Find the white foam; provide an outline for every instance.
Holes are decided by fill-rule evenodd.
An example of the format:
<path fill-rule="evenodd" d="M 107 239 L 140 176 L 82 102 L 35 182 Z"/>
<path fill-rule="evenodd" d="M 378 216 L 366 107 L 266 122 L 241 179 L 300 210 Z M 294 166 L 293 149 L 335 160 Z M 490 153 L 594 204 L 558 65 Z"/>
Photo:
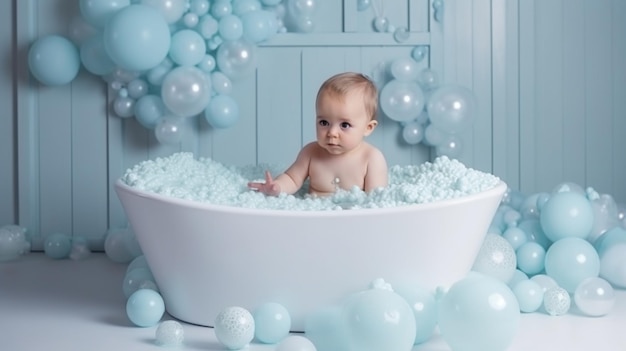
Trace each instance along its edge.
<path fill-rule="evenodd" d="M 352 208 L 384 208 L 431 202 L 461 197 L 484 191 L 496 186 L 500 180 L 494 175 L 469 168 L 457 160 L 452 160 L 445 156 L 438 157 L 434 161 L 416 165 L 392 166 L 389 170 L 389 186 L 367 193 L 357 188 L 349 190 L 341 190 L 329 197 L 314 197 L 306 194 L 306 187 L 296 194 L 269 197 L 247 188 L 247 183 L 252 180 L 263 179 L 265 170 L 269 170 L 274 174 L 280 174 L 284 168 L 273 165 L 264 165 L 239 167 L 228 166 L 208 158 L 194 158 L 193 154 L 188 152 L 180 152 L 167 157 L 144 161 L 127 170 L 122 179 L 127 185 L 141 190 L 178 198 L 223 205 L 264 209 L 297 210 L 338 210 Z"/>

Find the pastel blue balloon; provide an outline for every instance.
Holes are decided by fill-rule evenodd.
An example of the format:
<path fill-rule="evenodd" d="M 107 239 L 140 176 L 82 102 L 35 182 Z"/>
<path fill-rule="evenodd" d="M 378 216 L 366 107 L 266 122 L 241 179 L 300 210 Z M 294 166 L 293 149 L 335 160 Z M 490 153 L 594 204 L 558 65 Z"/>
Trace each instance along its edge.
<path fill-rule="evenodd" d="M 607 315 L 612 310 L 616 300 L 615 291 L 609 282 L 604 279 L 597 277 L 592 277 L 587 279 L 586 279 L 579 284 L 574 294 L 574 301 L 579 310 L 586 315 L 596 317 Z"/>
<path fill-rule="evenodd" d="M 439 87 L 440 82 L 438 74 L 433 70 L 429 68 L 424 68 L 418 73 L 417 81 L 424 91 L 425 92 L 429 92 Z"/>
<path fill-rule="evenodd" d="M 275 6 L 280 4 L 283 0 L 261 0 L 261 3 L 266 6 Z"/>
<path fill-rule="evenodd" d="M 500 351 L 508 348 L 517 332 L 520 319 L 520 311 L 518 302 L 514 294 L 506 284 L 497 279 L 477 273 L 472 273 L 465 278 L 453 284 L 445 295 L 441 298 L 439 306 L 439 328 L 443 338 L 453 351 Z"/>
<path fill-rule="evenodd" d="M 194 13 L 200 16 L 207 14 L 210 8 L 210 4 L 208 0 L 190 0 L 189 7 L 189 11 Z"/>
<path fill-rule="evenodd" d="M 502 236 L 510 243 L 514 250 L 517 250 L 520 246 L 528 241 L 528 238 L 524 230 L 517 227 L 509 227 L 503 232 Z"/>
<path fill-rule="evenodd" d="M 389 290 L 374 288 L 357 293 L 348 298 L 343 307 L 343 317 L 350 344 L 353 350 L 366 351 L 405 351 L 411 349 L 416 337 L 416 323 L 411 306 L 399 295 Z"/>
<path fill-rule="evenodd" d="M 205 118 L 210 125 L 214 128 L 221 129 L 233 126 L 239 119 L 239 108 L 237 103 L 231 96 L 225 95 L 215 95 L 212 99 L 204 113 Z"/>
<path fill-rule="evenodd" d="M 540 222 L 546 236 L 553 242 L 563 238 L 573 237 L 577 238 L 586 239 L 591 232 L 593 224 L 593 209 L 588 199 L 583 195 L 577 192 L 571 191 L 553 193 L 543 206 L 540 212 Z"/>
<path fill-rule="evenodd" d="M 165 116 L 159 120 L 158 124 L 154 129 L 155 137 L 159 143 L 167 145 L 176 145 L 180 144 L 183 138 L 183 134 L 182 123 L 181 117 L 175 116 Z"/>
<path fill-rule="evenodd" d="M 232 13 L 240 17 L 245 14 L 254 11 L 258 11 L 262 9 L 262 5 L 259 0 L 232 0 Z"/>
<path fill-rule="evenodd" d="M 174 24 L 181 19 L 183 15 L 187 10 L 188 0 L 132 0 L 144 5 L 152 7 L 156 9 L 166 21 L 169 24 Z"/>
<path fill-rule="evenodd" d="M 407 122 L 416 119 L 420 114 L 424 107 L 424 96 L 422 90 L 416 82 L 393 79 L 384 85 L 380 94 L 380 106 L 385 115 L 391 119 L 398 122 Z"/>
<path fill-rule="evenodd" d="M 194 66 L 180 66 L 173 69 L 167 74 L 163 80 L 161 88 L 161 96 L 166 107 L 174 114 L 183 117 L 189 117 L 194 116 L 202 112 L 208 105 L 211 99 L 211 84 L 210 77 L 198 68 Z"/>
<path fill-rule="evenodd" d="M 230 14 L 224 16 L 220 18 L 218 28 L 218 32 L 223 39 L 228 41 L 232 41 L 237 40 L 241 38 L 243 34 L 243 25 L 241 19 L 235 15 Z"/>
<path fill-rule="evenodd" d="M 183 66 L 193 66 L 201 62 L 206 53 L 206 45 L 205 41 L 197 31 L 189 29 L 181 30 L 173 34 L 171 38 L 171 45 L 169 51 L 169 57 L 177 64 Z"/>
<path fill-rule="evenodd" d="M 423 45 L 417 45 L 411 52 L 411 56 L 415 61 L 420 62 L 428 55 L 429 51 L 429 46 Z"/>
<path fill-rule="evenodd" d="M 409 144 L 414 145 L 419 143 L 423 140 L 424 136 L 424 128 L 421 124 L 414 121 L 406 123 L 402 129 L 402 137 L 405 142 Z"/>
<path fill-rule="evenodd" d="M 429 123 L 425 128 L 424 135 L 424 141 L 427 145 L 435 147 L 442 144 L 446 138 L 447 134 L 432 124 Z"/>
<path fill-rule="evenodd" d="M 232 83 L 230 79 L 226 75 L 219 71 L 215 71 L 210 74 L 212 83 L 213 89 L 218 95 L 220 94 L 227 95 L 232 92 Z"/>
<path fill-rule="evenodd" d="M 316 347 L 309 339 L 304 336 L 298 335 L 290 335 L 281 342 L 277 346 L 275 350 L 278 351 L 317 351 Z"/>
<path fill-rule="evenodd" d="M 278 30 L 278 24 L 276 15 L 274 12 L 265 10 L 258 10 L 245 13 L 241 16 L 243 28 L 243 38 L 252 43 L 256 43 L 264 41 L 272 37 Z"/>
<path fill-rule="evenodd" d="M 8 227 L 4 227 L 0 228 L 0 262 L 5 261 L 13 260 L 30 250 L 30 243 L 26 237 L 26 233 L 19 230 L 12 230 Z"/>
<path fill-rule="evenodd" d="M 508 241 L 500 235 L 491 233 L 487 233 L 475 260 L 472 267 L 473 271 L 482 273 L 500 280 L 505 283 L 509 281 L 515 272 L 516 266 L 516 255 L 514 249 Z"/>
<path fill-rule="evenodd" d="M 217 67 L 232 80 L 240 79 L 248 76 L 253 73 L 256 68 L 256 46 L 244 40 L 239 40 L 235 41 L 228 41 L 221 44 L 218 49 L 216 56 Z"/>
<path fill-rule="evenodd" d="M 167 113 L 167 109 L 160 96 L 154 95 L 146 95 L 137 100 L 134 107 L 134 112 L 136 120 L 144 127 L 148 129 L 154 129 L 162 117 Z"/>
<path fill-rule="evenodd" d="M 117 116 L 123 118 L 127 118 L 133 116 L 134 112 L 134 108 L 135 100 L 129 97 L 125 96 L 119 96 L 114 99 L 113 104 L 113 110 Z"/>
<path fill-rule="evenodd" d="M 608 281 L 617 287 L 626 288 L 626 230 L 620 227 L 616 227 L 601 235 L 594 244 L 600 258 L 600 276 Z"/>
<path fill-rule="evenodd" d="M 156 287 L 156 283 L 152 273 L 150 269 L 146 267 L 139 267 L 131 270 L 125 274 L 122 286 L 123 293 L 127 299 L 136 291 L 142 288 L 154 287 L 153 290 L 157 290 Z"/>
<path fill-rule="evenodd" d="M 53 233 L 45 237 L 44 244 L 44 249 L 45 255 L 51 258 L 57 259 L 61 259 L 68 258 L 70 254 L 72 245 L 71 242 L 71 238 L 69 235 L 61 233 Z"/>
<path fill-rule="evenodd" d="M 102 35 L 94 35 L 83 43 L 80 47 L 80 54 L 81 62 L 88 71 L 96 75 L 105 75 L 113 72 L 116 66 L 114 62 L 109 57 L 105 50 L 104 43 Z"/>
<path fill-rule="evenodd" d="M 461 155 L 463 150 L 463 146 L 462 139 L 456 135 L 448 134 L 444 136 L 442 141 L 438 143 L 436 147 L 435 146 L 436 155 L 440 156 L 445 155 L 451 158 L 457 158 Z"/>
<path fill-rule="evenodd" d="M 515 287 L 515 285 L 521 281 L 528 280 L 529 276 L 525 273 L 522 271 L 518 269 L 516 269 L 514 273 L 512 278 L 507 282 L 507 285 L 511 288 Z"/>
<path fill-rule="evenodd" d="M 127 274 L 132 270 L 136 268 L 145 268 L 150 269 L 144 254 L 138 256 L 131 261 L 127 267 L 125 275 L 126 274 Z"/>
<path fill-rule="evenodd" d="M 517 263 L 517 267 L 523 272 L 531 276 L 539 273 L 544 270 L 545 255 L 546 251 L 545 251 L 544 247 L 537 243 L 532 241 L 522 244 L 516 251 Z"/>
<path fill-rule="evenodd" d="M 130 0 L 79 0 L 79 8 L 82 16 L 86 22 L 95 27 L 100 28 L 104 27 L 106 21 L 110 18 L 117 12 L 130 4 Z"/>
<path fill-rule="evenodd" d="M 30 71 L 35 78 L 43 84 L 53 86 L 66 84 L 71 82 L 78 74 L 80 67 L 80 56 L 79 51 L 71 41 L 63 36 L 55 35 L 49 35 L 38 38 L 29 49 L 28 60 Z"/>
<path fill-rule="evenodd" d="M 134 79 L 127 84 L 128 96 L 134 99 L 138 99 L 148 94 L 149 88 L 148 83 L 143 79 Z"/>
<path fill-rule="evenodd" d="M 543 297 L 544 293 L 542 287 L 536 282 L 532 280 L 527 279 L 519 282 L 513 287 L 513 291 L 518 301 L 520 308 L 521 312 L 529 313 L 537 311 L 541 307 L 543 303 Z"/>
<path fill-rule="evenodd" d="M 208 14 L 201 17 L 198 25 L 196 29 L 205 39 L 209 39 L 213 37 L 218 31 L 219 23 L 215 18 Z"/>
<path fill-rule="evenodd" d="M 390 66 L 390 72 L 394 79 L 402 81 L 412 81 L 417 79 L 419 72 L 420 72 L 416 61 L 411 58 L 404 57 L 400 57 L 393 60 Z"/>
<path fill-rule="evenodd" d="M 306 316 L 304 331 L 307 338 L 313 342 L 318 350 L 331 351 L 345 351 L 350 350 L 349 341 L 346 328 L 342 316 L 342 307 L 336 306 L 326 306 L 321 309 L 313 312 Z"/>
<path fill-rule="evenodd" d="M 214 71 L 217 65 L 216 61 L 213 55 L 209 54 L 206 54 L 203 58 L 196 66 L 204 72 L 206 73 L 210 73 Z"/>
<path fill-rule="evenodd" d="M 117 12 L 106 24 L 104 30 L 104 42 L 106 51 L 110 57 L 116 64 L 125 69 L 141 71 L 150 69 L 158 65 L 167 56 L 170 46 L 171 39 L 169 27 L 161 13 L 153 7 L 145 5 L 130 5 Z"/>
<path fill-rule="evenodd" d="M 150 327 L 158 324 L 165 312 L 165 305 L 163 299 L 159 293 L 151 289 L 140 289 L 131 294 L 126 303 L 126 312 L 129 319 L 134 325 L 141 327 Z"/>
<path fill-rule="evenodd" d="M 598 254 L 592 245 L 585 240 L 580 238 L 571 237 L 558 240 L 552 244 L 546 253 L 545 260 L 545 268 L 546 274 L 552 277 L 559 285 L 570 293 L 574 293 L 577 286 L 585 279 L 591 277 L 598 277 L 600 270 L 600 260 Z"/>
<path fill-rule="evenodd" d="M 211 15 L 215 18 L 219 20 L 223 17 L 232 13 L 232 5 L 230 1 L 231 0 L 217 0 L 211 4 L 210 11 Z"/>
<path fill-rule="evenodd" d="M 254 310 L 253 316 L 255 323 L 255 335 L 256 339 L 263 343 L 270 344 L 274 344 L 279 342 L 285 338 L 289 333 L 291 326 L 291 318 L 287 309 L 281 304 L 271 302 L 269 303 L 265 303 Z"/>
<path fill-rule="evenodd" d="M 357 10 L 360 11 L 364 11 L 371 7 L 371 0 L 357 0 Z"/>
<path fill-rule="evenodd" d="M 416 285 L 412 286 L 395 286 L 395 292 L 402 297 L 403 297 L 412 309 L 414 315 L 416 328 L 416 334 L 414 344 L 420 344 L 429 340 L 434 333 L 437 323 L 438 317 L 437 302 L 434 293 L 423 286 Z"/>
<path fill-rule="evenodd" d="M 545 234 L 538 218 L 534 218 L 530 219 L 523 219 L 518 223 L 518 227 L 523 230 L 526 234 L 529 241 L 533 241 L 537 243 L 546 249 L 547 249 L 552 242 Z"/>
<path fill-rule="evenodd" d="M 453 85 L 447 85 L 435 89 L 428 99 L 427 108 L 431 123 L 440 129 L 449 133 L 456 133 L 464 131 L 470 127 L 477 111 L 476 101 L 473 93 L 468 89 L 464 87 Z"/>

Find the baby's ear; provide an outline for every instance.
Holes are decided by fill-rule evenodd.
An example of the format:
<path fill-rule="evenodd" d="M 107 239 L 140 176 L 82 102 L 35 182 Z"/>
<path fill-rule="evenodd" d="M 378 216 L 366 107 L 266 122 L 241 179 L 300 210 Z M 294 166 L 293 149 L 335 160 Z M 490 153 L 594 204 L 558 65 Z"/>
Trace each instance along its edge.
<path fill-rule="evenodd" d="M 367 125 L 365 135 L 367 136 L 372 133 L 375 128 L 378 124 L 377 120 L 370 120 Z"/>

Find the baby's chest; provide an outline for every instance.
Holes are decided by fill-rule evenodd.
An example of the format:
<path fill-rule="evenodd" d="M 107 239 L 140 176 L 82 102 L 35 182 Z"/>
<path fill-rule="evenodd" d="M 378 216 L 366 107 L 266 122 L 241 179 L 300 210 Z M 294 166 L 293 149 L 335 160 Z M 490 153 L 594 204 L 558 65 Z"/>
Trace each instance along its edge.
<path fill-rule="evenodd" d="M 365 166 L 362 163 L 350 160 L 343 160 L 343 162 L 312 162 L 310 166 L 309 175 L 311 185 L 318 190 L 329 191 L 333 191 L 338 188 L 349 189 L 355 186 L 363 189 L 366 172 Z"/>

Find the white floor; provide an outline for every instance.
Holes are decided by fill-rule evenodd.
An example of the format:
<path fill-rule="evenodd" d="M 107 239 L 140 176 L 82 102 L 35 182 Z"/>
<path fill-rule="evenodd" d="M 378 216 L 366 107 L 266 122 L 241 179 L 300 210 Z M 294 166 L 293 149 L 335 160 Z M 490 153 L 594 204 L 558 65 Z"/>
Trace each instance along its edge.
<path fill-rule="evenodd" d="M 94 254 L 84 261 L 52 260 L 41 254 L 31 254 L 14 261 L 0 263 L 0 350 L 12 351 L 31 350 L 62 350 L 66 351 L 83 350 L 131 350 L 136 351 L 161 349 L 153 343 L 156 327 L 142 328 L 132 326 L 125 315 L 125 299 L 121 289 L 121 284 L 127 265 L 113 263 L 103 254 Z M 609 315 L 599 318 L 590 318 L 573 313 L 555 318 L 539 312 L 522 316 L 520 329 L 509 351 L 546 350 L 566 350 L 570 351 L 595 350 L 626 350 L 626 290 L 617 290 L 618 298 L 615 308 Z M 185 338 L 184 350 L 225 350 L 215 339 L 212 328 L 184 324 Z M 413 351 L 445 351 L 450 349 L 438 335 L 426 344 L 414 347 Z M 273 350 L 276 346 L 253 344 L 247 350 Z"/>

